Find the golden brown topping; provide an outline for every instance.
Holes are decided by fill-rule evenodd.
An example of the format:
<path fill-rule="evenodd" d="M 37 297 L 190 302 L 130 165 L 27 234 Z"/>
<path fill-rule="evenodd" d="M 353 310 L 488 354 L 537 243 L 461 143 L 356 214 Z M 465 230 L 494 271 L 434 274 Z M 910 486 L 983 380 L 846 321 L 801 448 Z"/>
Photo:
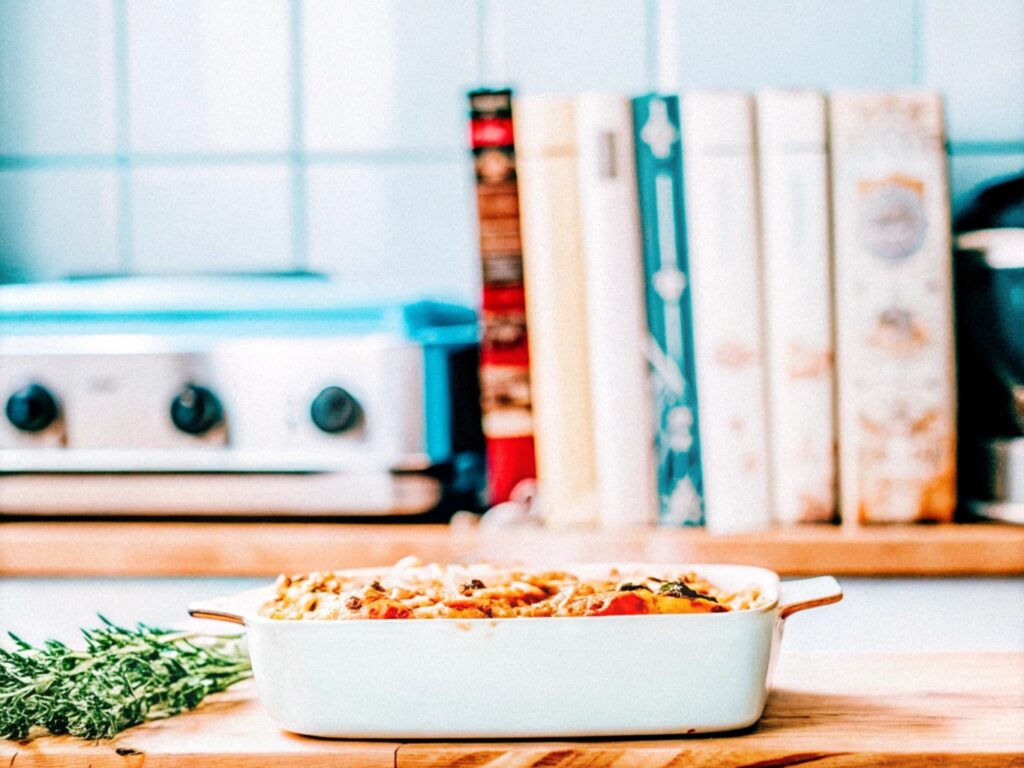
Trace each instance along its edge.
<path fill-rule="evenodd" d="M 527 571 L 520 569 L 503 569 L 488 565 L 448 566 L 425 564 L 410 557 L 388 570 L 323 572 L 279 577 L 275 585 L 275 596 L 261 608 L 262 615 L 277 619 L 298 619 L 497 618 L 563 616 L 604 616 L 669 613 L 713 613 L 756 608 L 766 603 L 755 586 L 723 591 L 695 573 L 655 573 L 585 569 L 580 575 L 561 571 Z"/>

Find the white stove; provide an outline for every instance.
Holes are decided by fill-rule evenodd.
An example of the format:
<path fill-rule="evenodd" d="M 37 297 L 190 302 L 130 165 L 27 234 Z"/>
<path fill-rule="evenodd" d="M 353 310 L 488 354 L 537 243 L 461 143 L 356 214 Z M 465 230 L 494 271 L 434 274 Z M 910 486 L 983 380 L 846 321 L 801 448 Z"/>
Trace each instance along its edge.
<path fill-rule="evenodd" d="M 354 304 L 345 300 L 336 285 L 320 277 L 262 278 L 114 278 L 0 287 L 0 396 L 5 418 L 0 419 L 0 511 L 11 513 L 137 514 L 141 513 L 390 515 L 424 512 L 435 505 L 443 492 L 435 470 L 479 449 L 477 404 L 473 395 L 477 322 L 471 309 L 433 302 Z"/>

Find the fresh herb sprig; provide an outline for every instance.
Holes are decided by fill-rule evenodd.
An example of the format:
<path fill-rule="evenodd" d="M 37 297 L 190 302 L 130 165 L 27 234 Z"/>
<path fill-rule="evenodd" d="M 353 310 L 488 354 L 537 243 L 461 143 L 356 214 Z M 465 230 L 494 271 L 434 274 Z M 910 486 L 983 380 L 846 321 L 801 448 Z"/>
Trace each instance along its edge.
<path fill-rule="evenodd" d="M 85 650 L 78 650 L 52 639 L 37 647 L 11 633 L 14 649 L 0 647 L 0 738 L 24 739 L 40 727 L 52 734 L 68 734 L 89 739 L 109 738 L 122 730 L 148 720 L 168 717 L 196 707 L 208 694 L 220 691 L 252 675 L 249 660 L 238 636 L 212 636 L 154 628 L 140 623 L 134 630 L 120 627 L 102 617 L 103 627 L 83 631 Z"/>
<path fill-rule="evenodd" d="M 662 583 L 659 588 L 659 593 L 670 597 L 683 598 L 700 599 L 716 603 L 719 601 L 714 597 L 698 592 L 690 587 L 684 581 L 675 581 Z"/>

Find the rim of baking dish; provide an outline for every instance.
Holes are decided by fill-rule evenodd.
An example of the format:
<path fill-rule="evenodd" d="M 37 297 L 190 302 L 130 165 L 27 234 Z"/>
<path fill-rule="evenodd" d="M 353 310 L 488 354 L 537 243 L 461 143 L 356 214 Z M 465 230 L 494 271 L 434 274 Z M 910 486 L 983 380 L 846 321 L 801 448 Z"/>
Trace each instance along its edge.
<path fill-rule="evenodd" d="M 738 620 L 732 617 L 769 612 L 778 607 L 782 581 L 777 573 L 764 567 L 741 564 L 716 563 L 576 563 L 559 565 L 557 569 L 577 574 L 582 570 L 617 568 L 621 570 L 636 569 L 682 569 L 691 570 L 714 581 L 705 571 L 725 569 L 757 573 L 761 578 L 752 581 L 763 589 L 767 586 L 774 590 L 773 599 L 763 605 L 752 608 L 721 612 L 672 613 L 606 616 L 574 616 L 475 618 L 445 617 L 409 619 L 282 619 L 267 617 L 258 613 L 259 607 L 273 595 L 274 583 L 211 601 L 200 601 L 212 608 L 205 613 L 218 613 L 211 603 L 221 603 L 224 609 L 219 612 L 241 617 L 246 627 L 259 624 L 320 626 L 325 625 L 428 625 L 438 622 L 456 625 L 462 624 L 494 626 L 510 622 L 522 623 L 589 620 L 594 621 L 672 619 L 716 617 L 721 620 Z M 392 566 L 380 566 L 367 568 L 338 568 L 330 571 L 357 573 L 363 572 L 378 573 Z M 531 565 L 521 567 L 540 570 L 547 565 Z M 246 606 L 232 606 L 231 601 L 244 601 Z"/>

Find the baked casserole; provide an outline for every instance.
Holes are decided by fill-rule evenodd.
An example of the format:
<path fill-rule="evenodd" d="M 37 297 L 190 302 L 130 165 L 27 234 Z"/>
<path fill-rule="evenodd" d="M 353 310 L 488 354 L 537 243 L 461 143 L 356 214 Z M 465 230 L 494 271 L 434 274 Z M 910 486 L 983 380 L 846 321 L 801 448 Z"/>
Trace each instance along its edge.
<path fill-rule="evenodd" d="M 276 582 L 274 597 L 260 608 L 259 613 L 267 618 L 289 620 L 411 619 L 448 618 L 454 619 L 636 615 L 644 614 L 719 613 L 760 607 L 764 602 L 757 586 L 735 591 L 724 591 L 694 572 L 652 574 L 648 572 L 627 572 L 613 567 L 600 574 L 583 577 L 561 570 L 528 570 L 521 568 L 504 568 L 485 564 L 463 565 L 425 564 L 415 558 L 405 558 L 389 569 L 317 572 L 295 576 L 281 575 Z"/>

